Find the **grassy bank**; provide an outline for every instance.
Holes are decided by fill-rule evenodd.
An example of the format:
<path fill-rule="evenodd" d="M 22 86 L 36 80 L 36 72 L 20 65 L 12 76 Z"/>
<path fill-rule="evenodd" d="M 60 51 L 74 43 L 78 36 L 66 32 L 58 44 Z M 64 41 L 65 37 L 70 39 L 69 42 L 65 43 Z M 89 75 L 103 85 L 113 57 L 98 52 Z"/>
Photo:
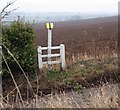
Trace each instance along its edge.
<path fill-rule="evenodd" d="M 115 92 L 112 92 L 110 97 L 112 97 L 112 99 L 108 98 L 107 100 L 108 95 L 107 97 L 103 99 L 104 95 L 103 94 L 105 94 L 101 92 L 103 85 L 110 84 L 114 84 L 119 82 L 120 80 L 120 75 L 118 71 L 118 58 L 110 58 L 112 59 L 93 60 L 81 61 L 69 66 L 66 70 L 60 71 L 56 70 L 46 71 L 48 70 L 43 70 L 39 73 L 33 76 L 29 77 L 30 83 L 32 87 L 30 87 L 23 75 L 18 76 L 20 75 L 15 76 L 15 79 L 21 94 L 23 102 L 26 103 L 31 107 L 32 106 L 39 106 L 35 104 L 41 103 L 39 104 L 43 107 L 45 103 L 49 104 L 44 107 L 60 107 L 59 105 L 54 105 L 50 104 L 53 102 L 53 104 L 58 103 L 62 105 L 61 107 L 72 107 L 74 107 L 68 104 L 70 103 L 66 101 L 66 95 L 64 95 L 63 99 L 59 99 L 59 97 L 57 97 L 57 101 L 53 98 L 55 94 L 65 93 L 66 94 L 72 91 L 76 91 L 79 95 L 80 94 L 82 93 L 84 89 L 88 90 L 93 88 L 95 87 L 102 88 L 97 90 L 98 94 L 99 94 L 98 97 L 96 92 L 96 96 L 92 99 L 89 100 L 95 100 L 94 98 L 100 98 L 99 101 L 104 100 L 106 105 L 105 106 L 101 105 L 91 105 L 95 103 L 91 102 L 87 107 L 116 107 L 118 103 L 117 95 L 116 94 L 118 93 L 112 94 Z M 17 103 L 13 101 L 20 101 L 21 103 L 18 92 L 14 86 L 12 79 L 10 79 L 8 80 L 3 81 L 3 96 L 4 102 L 7 101 L 8 105 L 3 105 L 5 106 L 12 105 L 9 103 Z M 51 94 L 53 95 L 49 98 L 49 102 L 45 101 L 45 99 L 41 99 L 41 97 L 45 97 Z M 58 101 L 60 100 L 65 100 L 67 105 L 61 104 L 63 103 Z M 78 105 L 76 101 L 76 107 L 81 104 L 79 104 Z M 114 103 L 110 101 L 110 100 L 114 100 Z M 27 104 L 23 105 L 26 106 L 27 108 Z M 30 105 L 32 104 L 30 103 L 34 104 L 36 105 Z M 79 107 L 83 107 L 81 106 L 83 105 L 79 106 Z M 93 94 L 92 93 L 91 98 Z M 102 93 L 102 94 L 100 94 L 98 93 Z M 21 106 L 23 106 L 22 105 L 18 105 Z M 110 104 L 113 103 L 112 105 Z"/>
<path fill-rule="evenodd" d="M 41 74 L 44 75 L 41 77 L 40 75 L 39 80 L 39 84 L 41 89 L 42 91 L 42 87 L 44 90 L 44 86 L 51 90 L 56 90 L 60 91 L 73 89 L 76 90 L 82 89 L 84 87 L 88 87 L 86 88 L 93 87 L 96 85 L 99 85 L 103 83 L 112 82 L 118 82 L 120 80 L 120 76 L 118 72 L 118 58 L 111 58 L 113 59 L 97 60 L 90 60 L 78 62 L 68 67 L 69 68 L 63 71 L 52 70 L 50 71 L 45 71 Z M 34 82 L 35 84 L 35 81 Z"/>

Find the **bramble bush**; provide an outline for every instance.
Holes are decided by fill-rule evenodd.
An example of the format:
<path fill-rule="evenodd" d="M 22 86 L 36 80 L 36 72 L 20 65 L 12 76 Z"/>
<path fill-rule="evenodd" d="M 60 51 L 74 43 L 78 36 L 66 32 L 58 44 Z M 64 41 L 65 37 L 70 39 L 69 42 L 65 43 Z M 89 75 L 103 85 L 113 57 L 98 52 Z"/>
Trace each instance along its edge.
<path fill-rule="evenodd" d="M 8 26 L 7 24 L 7 26 L 3 26 L 2 31 L 2 41 L 4 44 L 10 51 L 14 56 L 20 64 L 22 66 L 23 70 L 29 74 L 31 74 L 35 73 L 36 67 L 36 63 L 35 50 L 33 45 L 34 33 L 30 24 L 31 23 L 26 22 L 22 20 L 19 19 L 13 22 Z M 7 61 L 11 70 L 14 74 L 16 73 L 20 73 L 20 69 L 13 58 L 8 54 L 7 50 L 3 47 L 2 46 L 3 50 L 3 55 L 4 53 L 5 58 Z M 3 62 L 2 64 L 3 76 L 10 75 L 7 73 L 9 73 L 4 61 Z"/>

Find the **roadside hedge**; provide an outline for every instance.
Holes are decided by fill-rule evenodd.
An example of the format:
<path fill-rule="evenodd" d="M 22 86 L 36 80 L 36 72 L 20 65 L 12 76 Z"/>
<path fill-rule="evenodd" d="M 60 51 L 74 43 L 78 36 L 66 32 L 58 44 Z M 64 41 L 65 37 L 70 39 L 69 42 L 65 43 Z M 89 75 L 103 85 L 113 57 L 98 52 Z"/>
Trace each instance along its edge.
<path fill-rule="evenodd" d="M 9 25 L 3 26 L 2 31 L 2 42 L 10 51 L 20 64 L 25 72 L 26 72 L 30 74 L 34 74 L 36 69 L 36 65 L 35 50 L 33 44 L 34 37 L 34 33 L 31 25 L 29 25 L 31 24 L 22 20 L 19 19 L 13 22 Z M 3 54 L 11 70 L 14 74 L 20 73 L 20 69 L 13 58 L 9 55 L 6 49 L 2 46 L 2 48 Z M 9 75 L 9 72 L 3 59 L 2 66 L 3 76 Z"/>

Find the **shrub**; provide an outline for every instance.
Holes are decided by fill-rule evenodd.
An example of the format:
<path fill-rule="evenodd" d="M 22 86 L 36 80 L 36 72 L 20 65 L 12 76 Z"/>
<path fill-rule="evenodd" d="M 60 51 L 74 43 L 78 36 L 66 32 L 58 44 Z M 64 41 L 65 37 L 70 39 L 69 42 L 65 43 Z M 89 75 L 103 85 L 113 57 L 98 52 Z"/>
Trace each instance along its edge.
<path fill-rule="evenodd" d="M 34 35 L 31 25 L 27 22 L 22 21 L 24 20 L 17 19 L 19 20 L 12 22 L 8 27 L 8 25 L 3 27 L 2 30 L 2 41 L 5 45 L 10 51 L 14 56 L 20 64 L 24 70 L 24 71 L 30 73 L 28 74 L 32 73 L 31 74 L 35 72 L 36 65 L 35 61 L 36 63 L 35 56 L 35 50 L 33 46 L 33 41 Z M 20 70 L 14 59 L 9 55 L 4 47 L 2 47 L 3 49 L 3 53 L 8 63 L 10 68 L 13 73 L 20 72 Z M 1 70 L 7 70 L 6 65 L 5 67 L 5 62 L 2 63 L 3 69 Z M 3 72 L 3 75 L 8 75 L 8 72 Z"/>

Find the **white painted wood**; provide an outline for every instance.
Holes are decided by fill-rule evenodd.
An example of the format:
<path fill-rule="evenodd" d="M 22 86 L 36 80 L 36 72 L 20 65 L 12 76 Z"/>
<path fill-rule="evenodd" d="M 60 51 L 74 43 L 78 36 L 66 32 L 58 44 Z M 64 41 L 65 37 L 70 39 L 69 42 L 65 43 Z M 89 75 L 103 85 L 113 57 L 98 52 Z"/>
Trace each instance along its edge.
<path fill-rule="evenodd" d="M 52 49 L 56 50 L 54 49 L 60 49 L 60 46 L 54 46 L 50 48 Z M 41 50 L 47 50 L 49 48 L 47 47 L 41 47 Z M 38 47 L 39 47 L 39 46 L 38 45 Z"/>
<path fill-rule="evenodd" d="M 42 47 L 41 50 L 47 50 L 49 48 L 47 47 Z"/>
<path fill-rule="evenodd" d="M 42 55 L 42 50 L 47 50 L 48 48 L 49 47 L 44 47 L 38 46 L 38 58 L 39 68 L 42 69 L 44 63 L 45 64 L 51 65 L 54 64 L 59 64 L 60 63 L 62 68 L 64 69 L 65 67 L 65 48 L 64 44 L 59 45 L 61 46 L 57 46 L 51 47 L 51 50 L 58 49 L 60 49 L 60 53 L 54 54 L 50 54 Z M 44 57 L 50 57 L 48 58 L 55 57 L 60 57 L 60 60 L 54 61 L 49 60 L 49 61 L 44 62 L 43 63 L 42 58 L 46 58 Z"/>
<path fill-rule="evenodd" d="M 52 30 L 48 29 L 48 48 L 51 48 L 52 44 Z"/>
<path fill-rule="evenodd" d="M 64 44 L 61 44 L 60 47 L 60 54 L 61 58 L 60 56 L 61 61 L 61 65 L 64 70 L 65 66 L 65 48 Z"/>
<path fill-rule="evenodd" d="M 49 57 L 47 56 L 52 57 L 59 57 L 61 55 L 59 54 L 51 54 L 50 56 L 48 55 L 42 55 L 42 59 L 44 57 Z"/>
<path fill-rule="evenodd" d="M 50 70 L 51 69 L 51 65 L 49 63 L 51 60 L 51 52 L 52 40 L 52 30 L 50 29 L 48 29 L 48 58 L 47 56 L 48 60 L 48 69 Z"/>
<path fill-rule="evenodd" d="M 41 46 L 39 46 L 38 49 L 38 64 L 40 69 L 42 69 L 43 64 L 42 63 L 42 53 Z"/>
<path fill-rule="evenodd" d="M 53 64 L 57 64 L 60 63 L 62 68 L 64 69 L 65 67 L 65 48 L 64 44 L 62 44 L 59 46 L 53 46 L 52 48 L 52 29 L 50 28 L 48 28 L 48 43 L 48 47 L 44 47 L 38 46 L 38 60 L 39 68 L 42 69 L 43 65 L 44 64 L 48 64 L 48 69 L 50 70 L 51 69 L 51 65 Z M 60 49 L 60 54 L 56 53 L 58 54 L 51 54 L 51 50 L 55 50 L 56 49 Z M 53 57 L 60 57 L 60 58 L 59 62 L 58 60 L 56 61 L 51 61 L 52 56 Z M 42 50 L 47 50 L 47 54 L 43 55 L 42 54 Z M 47 57 L 47 61 L 45 62 L 42 61 L 42 58 L 44 58 Z M 48 27 L 48 25 L 46 26 Z"/>
<path fill-rule="evenodd" d="M 52 49 L 60 49 L 60 46 L 54 46 L 52 47 L 50 48 Z"/>

